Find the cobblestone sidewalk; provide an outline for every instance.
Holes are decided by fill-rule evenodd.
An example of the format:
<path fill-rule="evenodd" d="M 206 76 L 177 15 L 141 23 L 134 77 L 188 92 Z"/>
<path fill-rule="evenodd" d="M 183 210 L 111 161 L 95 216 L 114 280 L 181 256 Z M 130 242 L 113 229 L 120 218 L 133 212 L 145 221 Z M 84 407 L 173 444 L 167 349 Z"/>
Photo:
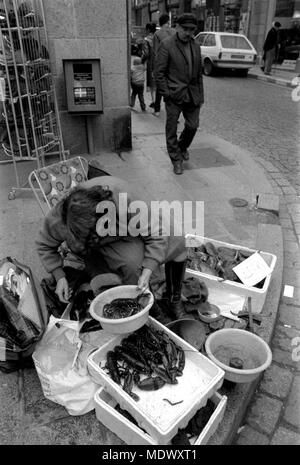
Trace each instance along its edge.
<path fill-rule="evenodd" d="M 283 285 L 294 286 L 294 293 L 293 298 L 282 295 L 280 303 L 276 326 L 272 342 L 273 361 L 270 368 L 266 371 L 246 414 L 243 424 L 235 440 L 236 445 L 263 445 L 267 444 L 276 445 L 300 445 L 300 308 L 300 256 L 299 252 L 300 236 L 300 200 L 296 192 L 280 172 L 270 162 L 259 159 L 258 161 L 268 174 L 269 179 L 275 193 L 279 194 L 281 199 L 280 210 L 280 218 L 283 234 L 284 262 L 283 275 Z"/>

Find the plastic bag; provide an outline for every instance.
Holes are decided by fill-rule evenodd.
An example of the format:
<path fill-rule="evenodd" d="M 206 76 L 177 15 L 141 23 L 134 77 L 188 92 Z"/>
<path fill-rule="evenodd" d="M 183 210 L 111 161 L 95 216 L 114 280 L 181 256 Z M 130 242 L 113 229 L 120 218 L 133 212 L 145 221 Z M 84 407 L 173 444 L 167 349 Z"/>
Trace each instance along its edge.
<path fill-rule="evenodd" d="M 82 415 L 94 409 L 94 395 L 99 386 L 93 382 L 88 373 L 86 363 L 82 363 L 86 358 L 79 357 L 80 351 L 87 352 L 83 342 L 79 337 L 79 332 L 80 326 L 78 322 L 74 321 L 59 319 L 51 316 L 46 333 L 38 344 L 32 356 L 42 387 L 45 397 L 50 400 L 64 406 L 70 415 Z M 95 347 L 88 347 L 90 352 Z"/>

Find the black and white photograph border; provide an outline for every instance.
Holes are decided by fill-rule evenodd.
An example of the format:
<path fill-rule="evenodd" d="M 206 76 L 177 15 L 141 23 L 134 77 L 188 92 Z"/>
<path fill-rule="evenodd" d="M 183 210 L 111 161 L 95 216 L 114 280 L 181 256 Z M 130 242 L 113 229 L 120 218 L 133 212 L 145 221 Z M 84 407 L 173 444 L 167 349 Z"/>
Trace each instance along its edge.
<path fill-rule="evenodd" d="M 32 272 L 33 299 L 39 308 L 49 302 L 38 284 L 52 277 L 35 242 L 49 212 L 70 189 L 93 178 L 102 176 L 120 179 L 132 188 L 141 202 L 200 203 L 203 207 L 203 223 L 199 229 L 191 218 L 185 219 L 190 233 L 207 243 L 232 247 L 238 255 L 243 249 L 276 258 L 269 264 L 270 274 L 263 289 L 237 284 L 229 279 L 190 270 L 188 263 L 179 284 L 179 302 L 175 301 L 175 290 L 167 300 L 177 316 L 182 310 L 184 322 L 193 318 L 187 310 L 186 284 L 181 291 L 182 279 L 203 280 L 211 296 L 221 295 L 216 305 L 230 308 L 220 319 L 211 323 L 200 321 L 205 338 L 226 330 L 245 331 L 263 341 L 271 349 L 270 363 L 253 379 L 246 381 L 229 377 L 240 370 L 221 364 L 224 377 L 209 391 L 204 387 L 203 403 L 189 404 L 173 438 L 166 441 L 141 419 L 141 407 L 134 419 L 134 394 L 121 393 L 114 399 L 115 390 L 97 376 L 88 363 L 93 346 L 93 329 L 85 333 L 87 345 L 82 354 L 81 376 L 93 382 L 86 389 L 88 397 L 86 404 L 76 392 L 72 403 L 72 371 L 81 348 L 79 340 L 67 387 L 70 402 L 50 392 L 55 388 L 55 377 L 51 379 L 51 357 L 57 357 L 57 346 L 45 360 L 44 368 L 37 362 L 36 351 L 56 323 L 59 331 L 64 318 L 75 327 L 67 307 L 64 314 L 40 312 L 38 321 L 45 334 L 29 346 L 19 348 L 6 330 L 6 308 L 4 304 L 4 278 L 0 279 L 0 445 L 87 445 L 105 447 L 101 459 L 136 461 L 143 452 L 115 452 L 118 447 L 146 445 L 169 449 L 195 449 L 189 456 L 170 456 L 151 452 L 142 459 L 199 459 L 200 446 L 239 445 L 300 445 L 300 104 L 300 2 L 276 0 L 211 1 L 205 0 L 59 0 L 0 0 L 0 263 L 9 257 Z M 238 56 L 243 61 L 246 54 L 220 51 L 208 53 L 221 34 L 244 36 L 253 48 L 249 68 L 237 69 Z M 180 436 L 195 413 L 198 409 L 213 405 L 212 413 L 199 436 L 187 443 L 187 435 Z M 157 274 L 145 275 L 139 285 L 149 284 L 157 302 L 168 285 L 162 272 L 166 259 L 162 258 Z M 221 369 L 209 355 L 208 345 L 197 346 L 197 325 L 193 321 L 193 331 L 181 347 L 194 346 L 204 364 Z M 241 313 L 233 313 L 235 291 L 244 302 Z M 48 233 L 56 245 L 58 230 L 53 223 Z M 169 397 L 165 411 L 182 407 Z M 19 338 L 16 318 L 15 313 L 8 321 Z M 115 409 L 117 403 L 124 414 L 126 403 L 133 422 Z M 186 348 L 185 359 L 189 367 L 193 359 Z M 106 333 L 101 340 L 103 344 L 111 340 L 112 334 Z M 173 33 L 161 35 L 167 26 Z M 155 41 L 164 37 L 155 50 Z M 181 332 L 175 339 L 185 338 Z"/>

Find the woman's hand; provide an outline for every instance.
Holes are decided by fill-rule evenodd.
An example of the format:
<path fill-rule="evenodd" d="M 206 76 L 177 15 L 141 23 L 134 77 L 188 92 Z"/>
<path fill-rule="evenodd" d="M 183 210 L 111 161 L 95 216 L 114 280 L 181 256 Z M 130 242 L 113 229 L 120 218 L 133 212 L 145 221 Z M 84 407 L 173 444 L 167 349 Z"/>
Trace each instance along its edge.
<path fill-rule="evenodd" d="M 137 288 L 138 286 L 138 289 L 142 291 L 142 292 L 149 288 L 149 283 L 152 272 L 152 270 L 145 268 L 143 268 L 143 270 L 139 278 Z"/>
<path fill-rule="evenodd" d="M 58 296 L 60 301 L 64 303 L 69 303 L 69 299 L 70 299 L 72 294 L 72 290 L 69 289 L 69 287 L 67 279 L 64 276 L 57 281 L 56 290 L 55 292 Z"/>

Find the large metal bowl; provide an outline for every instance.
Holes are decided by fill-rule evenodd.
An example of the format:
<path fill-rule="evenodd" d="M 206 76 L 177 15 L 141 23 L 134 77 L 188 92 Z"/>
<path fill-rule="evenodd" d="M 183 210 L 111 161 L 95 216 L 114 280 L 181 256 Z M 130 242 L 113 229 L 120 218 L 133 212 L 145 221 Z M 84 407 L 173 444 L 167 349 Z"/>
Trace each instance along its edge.
<path fill-rule="evenodd" d="M 204 344 L 206 338 L 206 334 L 205 327 L 202 322 L 194 319 L 188 318 L 184 319 L 174 320 L 165 326 L 187 342 L 192 345 L 195 349 L 200 350 Z"/>

